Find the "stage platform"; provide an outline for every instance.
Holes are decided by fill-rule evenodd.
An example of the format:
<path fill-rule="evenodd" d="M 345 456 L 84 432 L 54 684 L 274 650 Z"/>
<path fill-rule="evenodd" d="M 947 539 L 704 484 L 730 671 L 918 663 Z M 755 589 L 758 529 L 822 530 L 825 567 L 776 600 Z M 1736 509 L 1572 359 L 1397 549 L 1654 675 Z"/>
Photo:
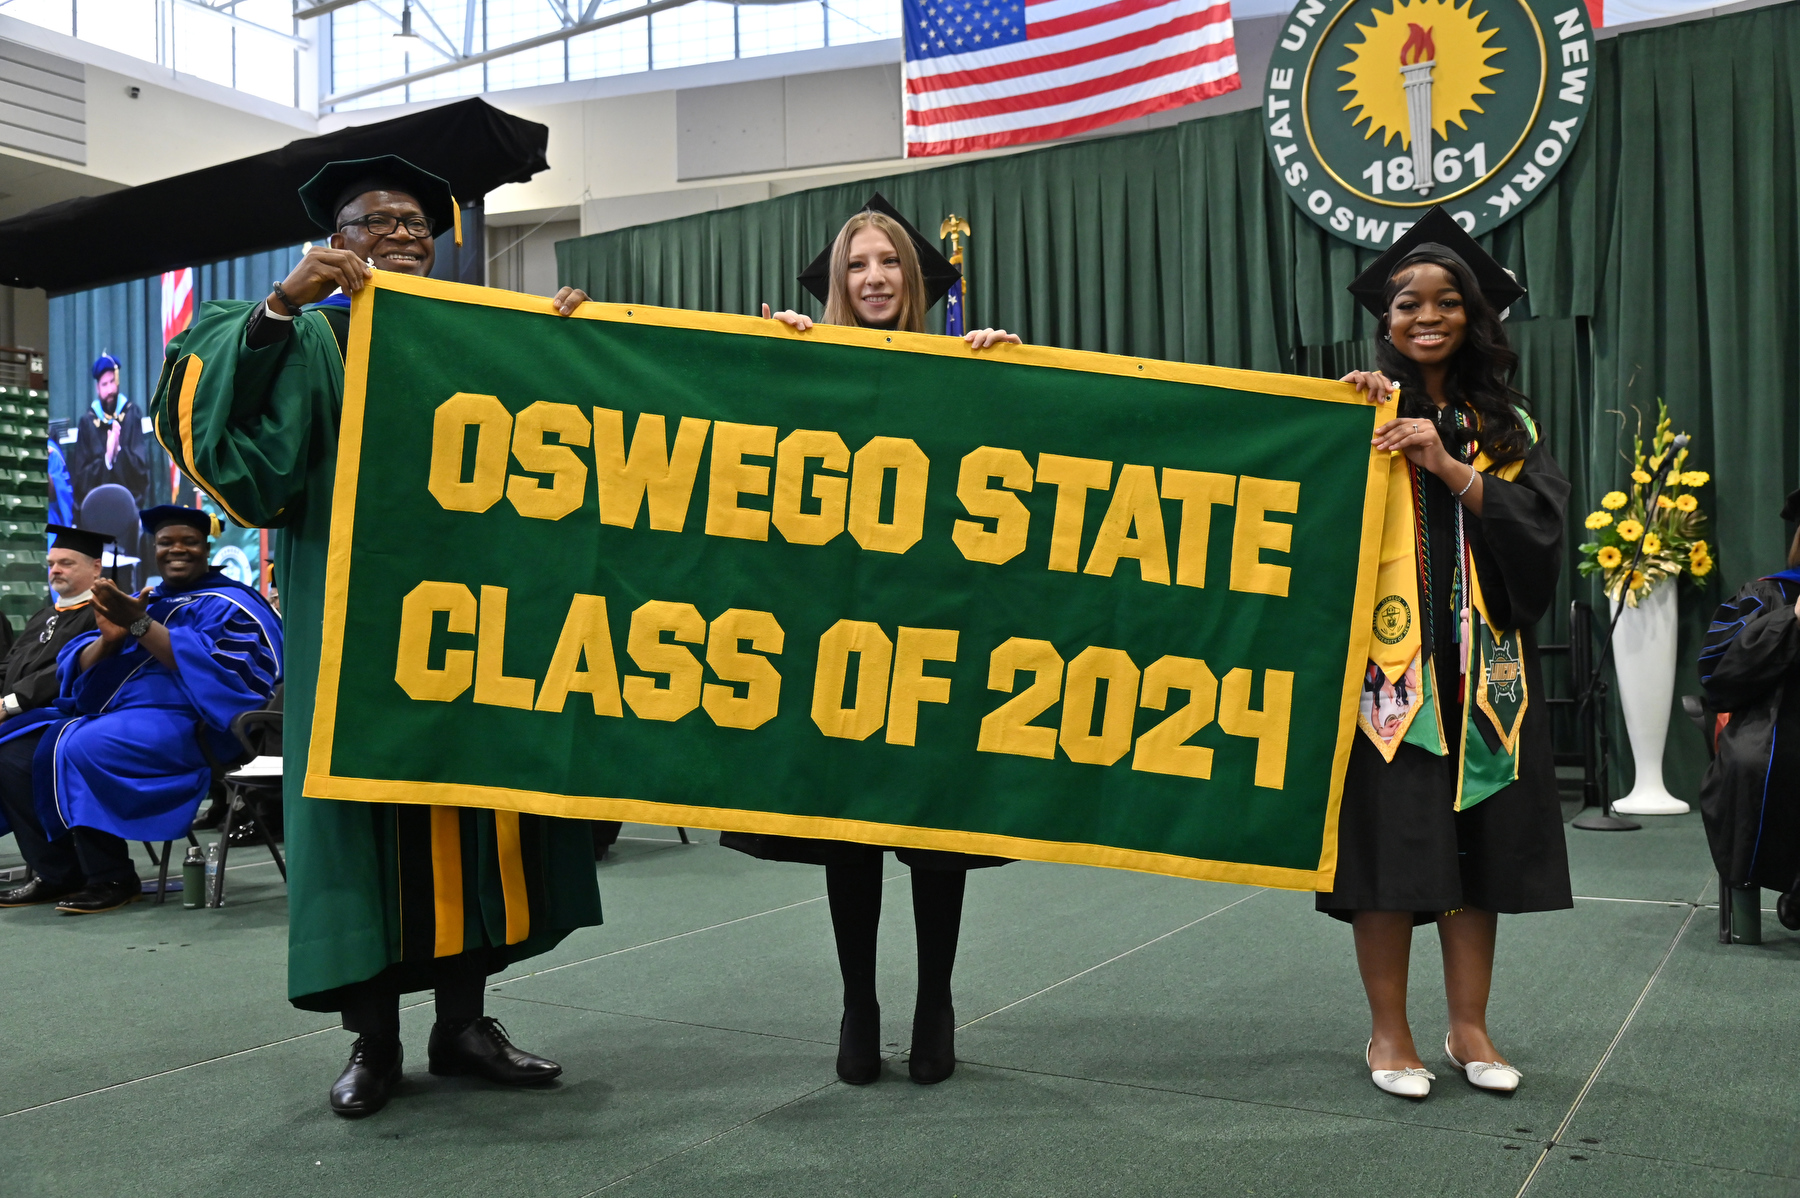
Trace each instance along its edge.
<path fill-rule="evenodd" d="M 1368 1025 L 1347 927 L 1314 912 L 1311 896 L 1085 868 L 1021 863 L 971 874 L 957 984 L 959 1072 L 936 1088 L 910 1084 L 903 1057 L 912 1004 L 912 924 L 905 868 L 889 868 L 880 982 L 891 1058 L 878 1085 L 848 1088 L 832 1072 L 840 1000 L 821 869 L 757 861 L 717 846 L 712 832 L 681 846 L 672 830 L 631 825 L 599 873 L 606 921 L 492 985 L 488 1004 L 519 1043 L 564 1063 L 563 1082 L 540 1092 L 511 1092 L 424 1071 L 429 1004 L 406 1010 L 407 1081 L 387 1111 L 358 1123 L 333 1118 L 324 1099 L 351 1040 L 325 1017 L 293 1010 L 284 998 L 285 888 L 261 849 L 234 851 L 227 906 L 218 912 L 139 904 L 113 915 L 69 918 L 41 909 L 0 911 L 0 1195 L 577 1196 L 1190 1195 L 1769 1196 L 1800 1193 L 1800 1049 L 1794 1037 L 1800 939 L 1766 914 L 1761 947 L 1719 945 L 1714 878 L 1697 814 L 1620 835 L 1569 831 L 1576 910 L 1503 919 L 1491 1026 L 1526 1081 L 1511 1099 L 1472 1090 L 1439 1057 L 1445 1022 L 1435 931 L 1419 932 L 1413 977 L 1415 1035 L 1439 1081 L 1430 1099 L 1415 1105 L 1375 1090 L 1360 1059 Z M 6 837 L 0 867 L 19 862 Z"/>

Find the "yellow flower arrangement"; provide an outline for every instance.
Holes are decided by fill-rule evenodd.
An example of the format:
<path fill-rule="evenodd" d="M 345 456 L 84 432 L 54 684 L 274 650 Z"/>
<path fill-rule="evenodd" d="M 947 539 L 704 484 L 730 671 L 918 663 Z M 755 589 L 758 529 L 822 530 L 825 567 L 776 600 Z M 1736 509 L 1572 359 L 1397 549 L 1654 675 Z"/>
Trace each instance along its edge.
<path fill-rule="evenodd" d="M 1633 608 L 1664 584 L 1685 574 L 1697 580 L 1711 574 L 1716 564 L 1711 549 L 1701 537 L 1706 531 L 1706 516 L 1691 489 L 1711 482 L 1707 472 L 1684 470 L 1690 449 L 1676 446 L 1677 434 L 1665 403 L 1659 400 L 1654 427 L 1646 430 L 1643 412 L 1626 461 L 1630 482 L 1625 489 L 1603 493 L 1595 510 L 1582 517 L 1590 538 L 1579 546 L 1581 575 L 1599 574 L 1604 595 Z"/>

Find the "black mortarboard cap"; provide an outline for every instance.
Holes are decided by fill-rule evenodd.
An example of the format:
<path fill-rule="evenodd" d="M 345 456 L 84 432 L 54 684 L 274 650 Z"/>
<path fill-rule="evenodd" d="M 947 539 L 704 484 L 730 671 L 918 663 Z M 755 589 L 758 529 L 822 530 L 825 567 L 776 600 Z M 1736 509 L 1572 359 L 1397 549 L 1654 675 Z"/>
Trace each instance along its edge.
<path fill-rule="evenodd" d="M 1468 267 L 1490 305 L 1502 314 L 1527 292 L 1504 267 L 1481 247 L 1441 205 L 1434 205 L 1349 285 L 1348 289 L 1362 306 L 1378 317 L 1386 314 L 1386 291 L 1389 281 L 1407 258 L 1425 249 L 1446 253 Z"/>
<path fill-rule="evenodd" d="M 937 246 L 929 241 L 879 193 L 875 193 L 861 210 L 878 212 L 898 222 L 910 238 L 918 256 L 926 292 L 926 307 L 934 306 L 962 276 L 960 270 L 946 259 Z M 796 279 L 823 304 L 829 299 L 831 250 L 836 235 Z"/>
<path fill-rule="evenodd" d="M 307 215 L 326 233 L 338 231 L 337 216 L 344 206 L 357 196 L 376 190 L 403 192 L 415 198 L 437 235 L 453 228 L 457 222 L 456 205 L 448 182 L 394 154 L 368 158 L 330 162 L 298 190 Z"/>
<path fill-rule="evenodd" d="M 1787 522 L 1800 522 L 1800 490 L 1796 490 L 1788 495 L 1781 512 L 1782 519 Z"/>
<path fill-rule="evenodd" d="M 201 509 L 171 504 L 166 504 L 140 511 L 140 520 L 145 532 L 153 535 L 160 528 L 171 523 L 180 523 L 194 528 L 209 537 L 217 536 L 221 531 L 222 525 L 216 516 Z"/>
<path fill-rule="evenodd" d="M 106 543 L 116 540 L 112 535 L 104 533 L 56 524 L 48 524 L 45 529 L 54 535 L 50 549 L 69 549 L 96 559 L 103 558 Z"/>

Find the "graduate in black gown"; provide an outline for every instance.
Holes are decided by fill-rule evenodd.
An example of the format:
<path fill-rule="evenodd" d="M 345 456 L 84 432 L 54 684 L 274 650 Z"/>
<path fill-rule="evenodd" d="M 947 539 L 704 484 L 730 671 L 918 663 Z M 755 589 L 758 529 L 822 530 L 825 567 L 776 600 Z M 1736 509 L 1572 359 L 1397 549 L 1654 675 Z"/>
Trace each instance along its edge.
<path fill-rule="evenodd" d="M 1800 728 L 1800 533 L 1796 533 L 1788 554 L 1787 569 L 1747 583 L 1717 610 L 1699 655 L 1699 674 L 1710 708 L 1729 717 L 1716 736 L 1716 752 L 1702 782 L 1700 804 L 1718 875 L 1732 886 L 1767 888 L 1782 893 L 1776 907 L 1783 926 L 1800 930 L 1800 738 L 1793 731 Z M 1800 490 L 1789 495 L 1781 516 L 1790 523 L 1800 521 Z"/>
<path fill-rule="evenodd" d="M 876 952 L 885 847 L 847 842 L 727 832 L 720 843 L 761 858 L 825 865 L 828 895 L 844 991 L 837 1072 L 845 1082 L 863 1086 L 880 1075 L 880 1012 L 876 989 Z M 923 332 L 923 315 L 959 273 L 879 196 L 846 223 L 827 251 L 799 277 L 825 302 L 824 323 Z M 918 981 L 908 1075 L 919 1084 L 933 1084 L 949 1077 L 956 1067 L 951 983 L 968 869 L 1005 864 L 1007 859 L 902 847 L 891 850 L 911 869 L 918 956 Z M 1020 339 L 1002 330 L 981 329 L 963 337 L 975 350 Z M 790 309 L 774 316 L 802 333 L 813 325 L 811 319 Z"/>
<path fill-rule="evenodd" d="M 1433 1079 L 1415 1047 L 1405 1012 L 1412 927 L 1434 921 L 1440 933 L 1450 1020 L 1444 1056 L 1479 1088 L 1511 1092 L 1521 1079 L 1489 1037 L 1486 1020 L 1498 914 L 1565 909 L 1573 905 L 1534 626 L 1550 608 L 1561 563 L 1567 483 L 1510 382 L 1518 360 L 1508 346 L 1500 315 L 1524 290 L 1440 208 L 1434 208 L 1351 286 L 1379 321 L 1376 369 L 1345 376 L 1376 401 L 1401 386 L 1399 417 L 1376 430 L 1375 446 L 1404 456 L 1391 459 L 1389 529 L 1410 509 L 1414 531 L 1393 555 L 1384 539 L 1368 684 L 1343 791 L 1335 887 L 1317 896 L 1317 909 L 1351 923 L 1374 1026 L 1366 1057 L 1374 1083 L 1388 1092 L 1422 1099 Z"/>

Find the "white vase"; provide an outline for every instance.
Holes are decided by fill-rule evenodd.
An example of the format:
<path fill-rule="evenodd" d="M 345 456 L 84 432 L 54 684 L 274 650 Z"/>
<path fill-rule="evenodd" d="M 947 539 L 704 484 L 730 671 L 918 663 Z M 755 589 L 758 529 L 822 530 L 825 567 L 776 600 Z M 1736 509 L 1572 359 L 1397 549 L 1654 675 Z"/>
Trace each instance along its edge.
<path fill-rule="evenodd" d="M 1612 806 L 1616 813 L 1632 815 L 1678 815 L 1690 812 L 1690 805 L 1669 793 L 1663 781 L 1663 757 L 1674 691 L 1677 645 L 1677 581 L 1669 578 L 1634 608 L 1627 607 L 1617 620 L 1613 653 L 1624 721 L 1633 753 L 1635 778 L 1632 790 Z"/>

